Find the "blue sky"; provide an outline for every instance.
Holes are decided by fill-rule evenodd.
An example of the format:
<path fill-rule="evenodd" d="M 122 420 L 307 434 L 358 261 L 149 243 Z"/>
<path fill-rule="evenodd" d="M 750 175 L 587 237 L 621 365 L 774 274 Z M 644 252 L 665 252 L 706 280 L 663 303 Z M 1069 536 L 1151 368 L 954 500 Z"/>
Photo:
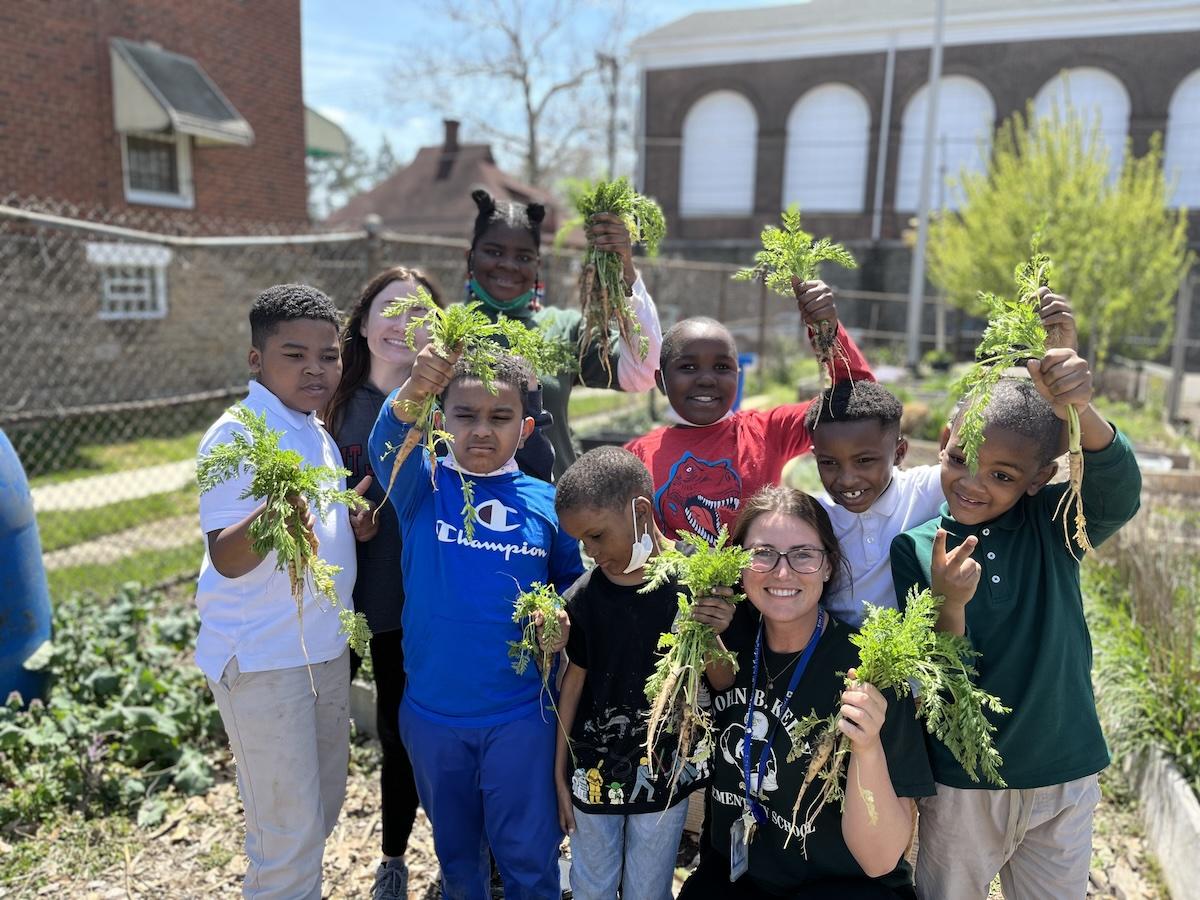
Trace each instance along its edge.
<path fill-rule="evenodd" d="M 400 109 L 393 99 L 395 88 L 389 85 L 389 75 L 408 58 L 412 58 L 438 34 L 432 33 L 428 0 L 422 3 L 409 0 L 302 0 L 302 45 L 305 102 L 336 121 L 373 156 L 386 134 L 400 163 L 408 161 L 419 146 L 440 142 L 442 110 Z M 638 34 L 695 11 L 784 4 L 787 0 L 648 0 L 635 4 L 633 34 Z M 598 9 L 605 0 L 589 0 Z M 535 8 L 541 0 L 528 0 Z"/>

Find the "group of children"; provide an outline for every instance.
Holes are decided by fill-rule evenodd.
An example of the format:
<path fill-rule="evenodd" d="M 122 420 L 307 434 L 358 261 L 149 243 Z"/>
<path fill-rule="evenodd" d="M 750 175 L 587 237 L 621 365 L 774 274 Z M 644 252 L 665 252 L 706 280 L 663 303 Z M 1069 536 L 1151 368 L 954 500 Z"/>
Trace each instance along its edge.
<path fill-rule="evenodd" d="M 520 359 L 505 356 L 494 372 L 494 394 L 458 362 L 426 347 L 406 362 L 407 375 L 381 403 L 364 451 L 378 473 L 391 471 L 390 455 L 412 428 L 411 409 L 429 395 L 438 395 L 451 442 L 443 458 L 412 452 L 385 494 L 392 518 L 334 508 L 312 521 L 323 558 L 340 566 L 338 594 L 357 598 L 355 541 L 371 541 L 380 527 L 395 529 L 385 574 L 403 586 L 398 647 L 404 679 L 394 722 L 433 833 L 446 898 L 487 898 L 493 860 L 510 899 L 560 897 L 559 844 L 569 835 L 574 897 L 669 899 L 687 799 L 694 790 L 729 782 L 734 806 L 753 792 L 742 773 L 755 714 L 730 729 L 730 748 L 707 759 L 678 759 L 666 734 L 657 753 L 647 755 L 645 683 L 654 666 L 658 636 L 672 629 L 678 610 L 674 582 L 643 594 L 645 564 L 684 530 L 714 540 L 723 526 L 747 536 L 746 516 L 780 482 L 786 461 L 811 450 L 825 490 L 813 517 L 835 546 L 754 545 L 775 573 L 817 572 L 822 610 L 813 640 L 861 623 L 866 604 L 896 607 L 913 584 L 946 597 L 939 627 L 964 633 L 979 653 L 979 684 L 1014 710 L 994 719 L 1007 789 L 972 782 L 938 740 L 905 744 L 905 771 L 931 773 L 937 789 L 902 791 L 900 770 L 890 774 L 898 796 L 920 798 L 915 897 L 984 899 L 997 872 L 1008 897 L 1082 897 L 1086 888 L 1097 774 L 1109 762 L 1090 687 L 1090 645 L 1081 607 L 1078 564 L 1053 513 L 1064 486 L 1051 484 L 1069 404 L 1079 410 L 1086 461 L 1083 498 L 1092 545 L 1111 535 L 1137 510 L 1141 479 L 1128 442 L 1095 412 L 1087 364 L 1068 349 L 1029 364 L 1029 378 L 1004 380 L 988 406 L 978 471 L 966 465 L 956 417 L 946 424 L 939 464 L 905 470 L 900 401 L 878 383 L 844 328 L 836 330 L 845 355 L 820 398 L 767 411 L 733 411 L 739 363 L 734 339 L 719 321 L 689 318 L 664 335 L 656 376 L 674 422 L 620 448 L 602 448 L 580 456 L 553 484 L 523 472 L 513 457 L 536 430 L 525 401 L 533 376 Z M 202 496 L 200 518 L 209 545 L 196 594 L 202 620 L 196 655 L 215 695 L 233 750 L 246 813 L 246 897 L 320 897 L 322 849 L 343 804 L 347 766 L 349 655 L 335 619 L 309 591 L 303 600 L 303 649 L 288 580 L 251 549 L 246 530 L 263 507 L 242 495 L 249 475 Z M 342 459 L 320 419 L 341 378 L 338 312 L 313 288 L 284 284 L 264 291 L 252 308 L 250 407 L 310 464 L 339 465 Z M 727 828 L 705 827 L 700 869 L 738 880 L 685 887 L 692 897 L 914 896 L 911 875 L 894 883 L 906 839 L 883 869 L 850 842 L 842 878 L 868 887 L 820 889 L 802 861 L 774 869 L 791 815 L 790 800 L 740 853 Z M 535 582 L 552 585 L 568 598 L 560 629 L 539 631 L 544 650 L 566 654 L 548 697 L 535 667 L 517 675 L 508 656 L 514 597 Z M 691 614 L 723 635 L 753 634 L 759 611 L 717 596 L 697 598 Z M 806 325 L 837 318 L 831 293 L 822 282 L 806 282 L 795 290 Z M 199 452 L 229 439 L 239 426 L 227 413 L 205 434 Z M 1070 318 L 1064 300 L 1041 296 L 1046 320 Z M 884 725 L 883 744 L 895 765 L 895 729 Z M 478 511 L 473 531 L 463 524 L 466 500 Z M 360 488 L 384 501 L 379 479 Z M 845 565 L 807 569 L 832 555 Z M 770 806 L 760 769 L 757 794 Z M 809 749 L 788 767 L 806 768 Z"/>

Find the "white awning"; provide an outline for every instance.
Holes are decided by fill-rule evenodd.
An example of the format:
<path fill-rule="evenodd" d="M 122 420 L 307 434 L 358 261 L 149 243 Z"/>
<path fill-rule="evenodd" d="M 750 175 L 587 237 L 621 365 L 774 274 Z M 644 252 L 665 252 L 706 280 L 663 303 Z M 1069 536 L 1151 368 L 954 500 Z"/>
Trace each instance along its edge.
<path fill-rule="evenodd" d="M 165 51 L 153 43 L 142 44 L 114 37 L 110 42 L 115 126 L 120 133 L 155 132 L 176 132 L 193 136 L 197 143 L 251 145 L 254 140 L 253 130 L 199 65 L 192 58 Z"/>
<path fill-rule="evenodd" d="M 334 122 L 306 105 L 305 110 L 305 124 L 306 156 L 318 158 L 333 156 L 346 156 L 349 152 L 349 140 L 343 129 Z"/>

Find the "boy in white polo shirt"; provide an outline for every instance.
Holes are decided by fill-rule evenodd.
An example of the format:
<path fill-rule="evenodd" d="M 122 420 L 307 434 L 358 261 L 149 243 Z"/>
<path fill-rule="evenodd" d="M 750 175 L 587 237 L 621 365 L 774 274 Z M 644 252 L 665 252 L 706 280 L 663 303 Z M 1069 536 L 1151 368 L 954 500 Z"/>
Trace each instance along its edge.
<path fill-rule="evenodd" d="M 200 521 L 208 546 L 200 572 L 196 600 L 201 620 L 195 659 L 209 680 L 237 765 L 238 784 L 246 815 L 246 851 L 249 863 L 242 890 L 246 898 L 320 898 L 323 846 L 337 819 L 344 797 L 348 760 L 349 652 L 336 615 L 306 590 L 303 609 L 303 638 L 287 575 L 277 570 L 274 557 L 254 554 L 247 534 L 251 523 L 263 512 L 264 503 L 240 496 L 249 484 L 250 472 L 244 472 L 200 496 Z M 262 292 L 251 307 L 250 369 L 256 376 L 243 403 L 254 413 L 265 413 L 267 426 L 282 433 L 280 448 L 297 451 L 308 464 L 341 468 L 339 451 L 318 416 L 338 383 L 341 371 L 337 310 L 325 294 L 305 285 L 277 285 Z M 332 506 L 321 520 L 309 515 L 324 560 L 342 568 L 334 579 L 338 597 L 350 599 L 356 570 L 355 538 L 369 540 L 376 528 L 367 512 L 349 514 L 344 506 Z M 206 433 L 198 448 L 201 457 L 243 429 L 228 411 Z"/>
<path fill-rule="evenodd" d="M 935 517 L 943 500 L 939 466 L 924 466 L 906 470 L 899 468 L 907 452 L 907 442 L 899 430 L 903 406 L 893 394 L 877 382 L 838 382 L 809 407 L 805 422 L 812 436 L 814 457 L 826 493 L 817 498 L 828 513 L 849 570 L 836 573 L 822 600 L 832 615 L 858 628 L 865 617 L 864 603 L 897 608 L 889 552 L 892 538 Z"/>

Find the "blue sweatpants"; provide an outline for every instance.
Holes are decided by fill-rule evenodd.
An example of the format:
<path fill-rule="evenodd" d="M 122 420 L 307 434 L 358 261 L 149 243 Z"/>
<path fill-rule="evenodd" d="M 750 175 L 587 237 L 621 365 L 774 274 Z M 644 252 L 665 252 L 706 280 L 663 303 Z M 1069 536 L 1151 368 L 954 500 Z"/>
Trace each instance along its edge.
<path fill-rule="evenodd" d="M 414 710 L 406 699 L 401 705 L 399 716 L 401 736 L 411 761 L 420 800 L 432 825 L 435 848 L 442 874 L 442 889 L 444 900 L 490 900 L 489 846 L 499 868 L 507 900 L 557 900 L 561 895 L 557 850 L 561 840 L 553 778 L 555 747 L 555 719 L 550 715 L 544 722 L 539 709 L 518 720 L 492 727 L 462 728 L 432 722 Z"/>

